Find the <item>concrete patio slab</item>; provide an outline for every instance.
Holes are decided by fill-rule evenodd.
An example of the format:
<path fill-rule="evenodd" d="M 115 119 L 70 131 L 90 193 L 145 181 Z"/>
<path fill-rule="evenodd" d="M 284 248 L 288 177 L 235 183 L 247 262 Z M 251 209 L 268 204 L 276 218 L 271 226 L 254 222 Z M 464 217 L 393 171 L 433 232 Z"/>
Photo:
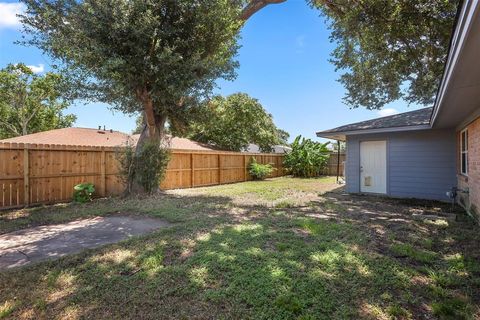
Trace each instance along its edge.
<path fill-rule="evenodd" d="M 171 225 L 163 220 L 148 217 L 130 216 L 109 216 L 84 219 L 62 224 L 42 226 L 21 230 L 6 234 L 0 235 L 0 269 L 9 269 L 26 265 L 35 262 L 58 258 L 66 255 L 80 252 L 85 249 L 98 247 L 106 244 L 118 242 L 127 238 L 148 233 L 163 227 Z"/>

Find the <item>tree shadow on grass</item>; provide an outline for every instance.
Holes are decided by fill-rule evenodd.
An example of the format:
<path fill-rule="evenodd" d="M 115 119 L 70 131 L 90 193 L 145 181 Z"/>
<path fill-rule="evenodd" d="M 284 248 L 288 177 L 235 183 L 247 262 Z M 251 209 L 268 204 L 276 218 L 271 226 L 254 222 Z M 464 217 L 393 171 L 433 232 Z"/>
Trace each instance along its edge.
<path fill-rule="evenodd" d="M 29 288 L 21 308 L 24 312 L 39 316 L 51 316 L 70 311 L 77 317 L 124 318 L 157 318 L 160 313 L 166 318 L 216 318 L 220 317 L 235 318 L 246 316 L 268 319 L 307 316 L 322 318 L 352 316 L 356 313 L 352 299 L 363 299 L 363 293 L 357 290 L 359 286 L 366 288 L 372 276 L 366 258 L 360 253 L 351 250 L 351 246 L 359 240 L 349 225 L 339 227 L 335 224 L 317 224 L 309 219 L 273 221 L 266 219 L 253 223 L 249 222 L 232 225 L 220 225 L 208 232 L 198 235 L 188 243 L 183 243 L 184 239 L 169 238 L 167 230 L 139 239 L 60 260 L 56 263 L 47 263 L 38 268 L 21 270 L 14 275 Z M 182 258 L 182 253 L 188 246 L 191 251 L 187 257 Z M 395 274 L 389 281 L 402 283 Z M 1 279 L 4 284 L 13 284 L 8 279 Z"/>
<path fill-rule="evenodd" d="M 12 309 L 12 318 L 67 318 L 204 319 L 208 318 L 305 319 L 412 317 L 446 317 L 459 318 L 472 316 L 478 303 L 479 269 L 473 258 L 479 251 L 474 245 L 474 230 L 464 223 L 453 222 L 445 226 L 414 220 L 406 211 L 416 208 L 414 204 L 400 204 L 383 199 L 349 197 L 335 192 L 324 195 L 319 201 L 299 207 L 278 208 L 232 204 L 230 197 L 186 196 L 168 196 L 156 199 L 140 199 L 116 206 L 114 212 L 121 211 L 155 216 L 177 223 L 172 227 L 144 236 L 58 260 L 0 274 L 0 279 L 1 297 Z M 433 260 L 419 261 L 419 249 L 436 253 Z M 404 246 L 400 254 L 392 250 L 394 244 Z"/>
<path fill-rule="evenodd" d="M 423 304 L 426 314 L 432 314 L 439 318 L 462 319 L 480 316 L 480 255 L 478 226 L 466 217 L 464 211 L 458 207 L 452 209 L 450 204 L 441 202 L 409 199 L 394 199 L 381 197 L 358 195 L 348 195 L 337 192 L 331 192 L 324 195 L 325 199 L 343 207 L 342 218 L 357 226 L 368 235 L 368 250 L 391 258 L 401 266 L 411 270 L 412 277 L 411 281 L 416 284 L 411 292 L 419 297 L 410 310 L 418 310 L 417 306 Z"/>

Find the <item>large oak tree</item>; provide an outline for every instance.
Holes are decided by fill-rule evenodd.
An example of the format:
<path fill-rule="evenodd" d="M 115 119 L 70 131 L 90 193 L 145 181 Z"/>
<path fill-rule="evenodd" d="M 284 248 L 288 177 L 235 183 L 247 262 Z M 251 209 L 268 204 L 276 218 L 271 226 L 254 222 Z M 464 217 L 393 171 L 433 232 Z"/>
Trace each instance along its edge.
<path fill-rule="evenodd" d="M 125 113 L 143 112 L 147 123 L 136 146 L 139 155 L 146 144 L 159 142 L 163 139 L 166 121 L 180 121 L 186 110 L 208 97 L 218 78 L 234 79 L 237 63 L 234 59 L 238 48 L 237 41 L 241 24 L 241 3 L 228 0 L 193 1 L 189 0 L 61 0 L 24 0 L 27 9 L 22 18 L 27 36 L 26 43 L 37 46 L 59 63 L 60 68 L 70 81 L 71 97 L 87 100 L 104 102 Z"/>
<path fill-rule="evenodd" d="M 27 43 L 38 47 L 57 61 L 62 69 L 71 81 L 72 96 L 83 99 L 104 102 L 125 113 L 145 112 L 147 128 L 142 134 L 142 141 L 146 138 L 158 139 L 162 137 L 167 118 L 175 119 L 181 110 L 198 102 L 210 94 L 217 78 L 232 79 L 235 75 L 238 31 L 241 25 L 239 17 L 241 10 L 240 4 L 235 4 L 228 0 L 195 1 L 189 0 L 89 0 L 82 1 L 70 0 L 53 1 L 44 0 L 23 0 L 28 9 L 22 18 L 28 38 Z"/>

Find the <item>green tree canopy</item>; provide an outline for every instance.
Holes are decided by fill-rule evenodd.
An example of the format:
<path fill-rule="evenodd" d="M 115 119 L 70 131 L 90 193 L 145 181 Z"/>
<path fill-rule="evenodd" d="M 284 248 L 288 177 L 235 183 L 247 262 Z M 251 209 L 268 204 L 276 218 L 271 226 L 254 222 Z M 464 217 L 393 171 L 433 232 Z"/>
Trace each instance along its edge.
<path fill-rule="evenodd" d="M 332 32 L 330 40 L 336 44 L 331 60 L 337 69 L 343 72 L 339 80 L 346 89 L 345 103 L 353 107 L 361 106 L 371 109 L 377 109 L 392 101 L 402 98 L 411 103 L 431 104 L 434 100 L 443 71 L 456 12 L 459 0 L 395 0 L 389 1 L 367 0 L 341 0 L 335 1 L 312 1 L 313 6 L 321 9 L 328 20 Z"/>
<path fill-rule="evenodd" d="M 70 105 L 63 97 L 61 88 L 63 81 L 60 75 L 53 73 L 47 73 L 42 76 L 37 75 L 29 68 L 23 64 L 10 64 L 0 71 L 0 138 L 2 139 L 34 133 L 43 131 L 71 126 L 77 118 L 73 115 L 63 115 L 63 111 Z"/>
<path fill-rule="evenodd" d="M 234 59 L 238 49 L 237 40 L 242 22 L 239 18 L 242 8 L 243 1 L 215 0 L 202 1 L 182 0 L 68 0 L 58 1 L 42 0 L 22 0 L 28 8 L 22 18 L 28 37 L 26 43 L 36 46 L 59 62 L 63 73 L 70 82 L 71 97 L 104 102 L 125 113 L 143 112 L 146 125 L 140 136 L 135 155 L 140 155 L 147 142 L 160 143 L 165 134 L 165 125 L 168 119 L 171 123 L 182 122 L 187 110 L 198 104 L 211 93 L 217 79 L 234 79 L 237 63 Z M 143 180 L 136 177 L 131 189 L 140 192 L 147 191 L 137 182 Z"/>
<path fill-rule="evenodd" d="M 167 119 L 174 119 L 183 115 L 182 109 L 197 103 L 209 94 L 218 78 L 231 79 L 235 76 L 238 31 L 242 23 L 238 19 L 241 9 L 241 2 L 218 0 L 201 1 L 181 0 L 66 0 L 60 1 L 38 0 L 22 0 L 28 8 L 22 20 L 30 37 L 27 43 L 36 46 L 61 63 L 64 72 L 72 82 L 72 96 L 89 100 L 104 102 L 125 113 L 144 112 L 149 129 L 148 136 L 161 137 Z"/>
<path fill-rule="evenodd" d="M 271 151 L 273 146 L 279 144 L 286 144 L 288 139 L 289 135 L 286 131 L 278 129 L 273 121 L 272 115 L 265 110 L 258 100 L 251 97 L 244 93 L 238 93 L 225 97 L 217 96 L 191 112 L 191 119 L 189 124 L 183 131 L 178 129 L 175 125 L 171 128 L 174 135 L 182 135 L 197 141 L 214 145 L 224 150 L 239 151 L 246 148 L 251 143 L 257 144 L 263 152 L 267 152 Z"/>

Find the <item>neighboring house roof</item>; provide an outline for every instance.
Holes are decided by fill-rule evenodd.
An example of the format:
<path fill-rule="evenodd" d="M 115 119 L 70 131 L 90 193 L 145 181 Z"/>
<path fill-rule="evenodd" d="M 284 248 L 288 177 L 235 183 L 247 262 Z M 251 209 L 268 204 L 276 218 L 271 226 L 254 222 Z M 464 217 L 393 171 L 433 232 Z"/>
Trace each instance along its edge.
<path fill-rule="evenodd" d="M 139 135 L 129 135 L 120 131 L 106 130 L 102 130 L 87 128 L 77 128 L 73 127 L 69 128 L 56 129 L 27 135 L 1 140 L 0 142 L 37 144 L 70 145 L 82 146 L 113 147 L 129 144 L 134 145 L 138 142 Z M 175 149 L 196 150 L 200 151 L 205 150 L 215 150 L 213 147 L 183 138 L 173 137 L 170 141 L 171 149 Z"/>
<path fill-rule="evenodd" d="M 68 128 L 57 129 L 20 136 L 2 140 L 0 142 L 20 143 L 39 144 L 69 145 L 98 146 L 112 147 L 116 146 L 125 145 L 129 140 L 130 135 L 118 131 L 102 130 L 87 128 L 81 128 L 72 127 Z"/>
<path fill-rule="evenodd" d="M 281 145 L 275 145 L 274 144 L 272 153 L 276 153 L 281 154 L 286 153 L 292 150 L 290 147 Z M 249 144 L 247 148 L 243 151 L 241 152 L 256 153 L 260 153 L 261 151 L 259 146 L 255 144 Z"/>
<path fill-rule="evenodd" d="M 171 149 L 181 150 L 188 150 L 207 151 L 218 150 L 213 146 L 206 144 L 201 143 L 185 138 L 174 137 L 168 136 L 170 141 L 169 140 Z M 133 143 L 136 144 L 140 136 L 139 134 L 135 134 L 131 136 Z"/>
<path fill-rule="evenodd" d="M 429 107 L 398 114 L 350 124 L 324 131 L 317 132 L 317 136 L 334 139 L 343 140 L 345 135 L 349 134 L 372 133 L 376 132 L 393 131 L 397 130 L 397 131 L 417 129 L 424 129 L 429 128 L 429 123 L 433 108 Z"/>

